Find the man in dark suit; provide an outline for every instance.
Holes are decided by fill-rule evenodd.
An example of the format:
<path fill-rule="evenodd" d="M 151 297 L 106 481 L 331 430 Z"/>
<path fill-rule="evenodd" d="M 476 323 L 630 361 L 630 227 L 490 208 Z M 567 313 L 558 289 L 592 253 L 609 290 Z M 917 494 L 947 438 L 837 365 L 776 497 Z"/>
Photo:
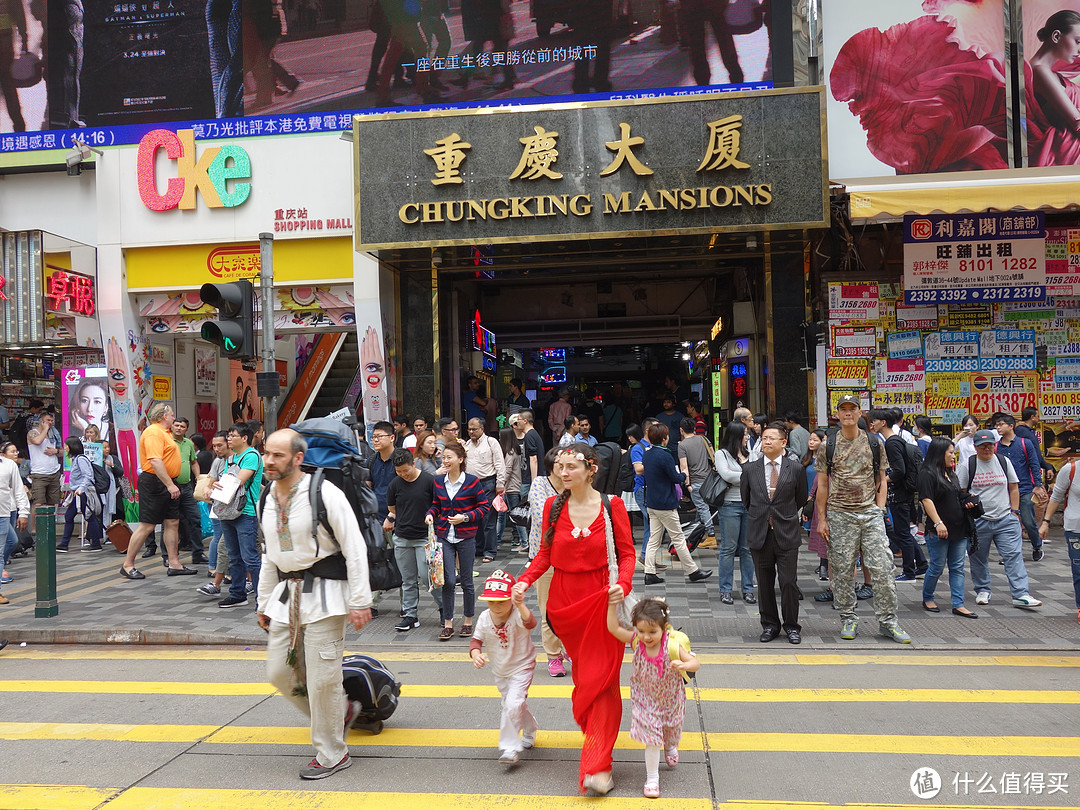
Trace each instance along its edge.
<path fill-rule="evenodd" d="M 764 429 L 761 436 L 762 456 L 744 466 L 740 484 L 742 501 L 748 512 L 747 542 L 751 550 L 758 575 L 760 616 L 763 630 L 759 641 L 768 643 L 780 634 L 781 624 L 776 604 L 774 582 L 779 579 L 784 632 L 792 645 L 801 643 L 800 626 L 798 622 L 799 594 L 797 583 L 797 558 L 802 536 L 799 513 L 807 500 L 807 485 L 805 472 L 800 462 L 786 452 L 788 431 L 782 423 L 773 422 Z"/>

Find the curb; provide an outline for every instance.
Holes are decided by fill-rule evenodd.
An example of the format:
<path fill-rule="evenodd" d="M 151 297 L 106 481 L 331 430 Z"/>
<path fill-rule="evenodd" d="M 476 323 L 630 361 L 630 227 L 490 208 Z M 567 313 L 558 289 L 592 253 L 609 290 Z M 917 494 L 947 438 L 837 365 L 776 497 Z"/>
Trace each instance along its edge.
<path fill-rule="evenodd" d="M 165 631 L 129 628 L 96 628 L 58 627 L 45 629 L 17 628 L 7 628 L 0 630 L 0 635 L 10 643 L 44 644 L 113 645 L 202 646 L 266 646 L 265 634 L 260 633 L 259 637 L 183 631 Z"/>

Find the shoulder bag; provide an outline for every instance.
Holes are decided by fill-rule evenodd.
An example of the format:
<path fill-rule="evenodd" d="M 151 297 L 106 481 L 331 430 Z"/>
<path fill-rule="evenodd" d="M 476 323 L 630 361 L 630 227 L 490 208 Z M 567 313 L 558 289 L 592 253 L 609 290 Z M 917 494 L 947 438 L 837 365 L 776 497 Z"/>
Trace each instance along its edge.
<path fill-rule="evenodd" d="M 611 512 L 611 504 L 607 496 L 602 494 L 602 497 L 609 570 L 609 587 L 616 585 L 618 581 L 618 562 L 615 548 Z M 634 608 L 640 600 L 637 594 L 632 591 L 625 595 L 623 601 L 616 606 L 616 615 L 621 626 L 628 629 L 634 628 L 631 616 Z"/>
<path fill-rule="evenodd" d="M 699 494 L 706 503 L 715 509 L 721 507 L 730 486 L 715 469 L 715 455 L 710 452 L 710 457 L 714 462 L 706 478 L 699 488 Z M 711 452 L 711 446 L 704 438 L 707 447 Z"/>
<path fill-rule="evenodd" d="M 241 482 L 233 496 L 228 502 L 216 501 L 212 508 L 212 515 L 219 520 L 235 520 L 243 514 L 248 498 L 248 483 Z M 238 469 L 241 462 L 251 450 L 249 449 L 238 459 L 234 465 L 228 465 Z"/>

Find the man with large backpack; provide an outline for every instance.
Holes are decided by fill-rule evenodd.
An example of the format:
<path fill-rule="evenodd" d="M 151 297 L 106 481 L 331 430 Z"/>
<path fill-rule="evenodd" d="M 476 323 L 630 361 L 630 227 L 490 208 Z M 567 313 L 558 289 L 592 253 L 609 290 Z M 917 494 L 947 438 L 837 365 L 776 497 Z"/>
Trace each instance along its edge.
<path fill-rule="evenodd" d="M 888 495 L 887 502 L 892 520 L 886 528 L 891 545 L 903 555 L 903 572 L 894 579 L 898 582 L 914 582 L 928 570 L 928 565 L 924 554 L 912 535 L 910 529 L 911 517 L 915 499 L 921 455 L 917 446 L 908 444 L 894 432 L 890 412 L 883 409 L 876 409 L 869 412 L 869 429 L 883 437 L 888 466 Z"/>
<path fill-rule="evenodd" d="M 881 445 L 869 432 L 859 428 L 860 402 L 856 395 L 844 395 L 838 400 L 837 413 L 841 428 L 831 430 L 816 454 L 817 482 L 816 506 L 819 533 L 828 546 L 835 607 L 840 610 L 843 624 L 840 638 L 850 640 L 856 638 L 857 626 L 854 569 L 857 556 L 861 554 L 863 568 L 871 572 L 874 586 L 874 608 L 881 633 L 899 643 L 910 643 L 911 637 L 898 625 L 892 554 L 888 551 L 884 519 L 887 494 L 887 484 L 881 460 Z"/>
<path fill-rule="evenodd" d="M 311 718 L 311 739 L 317 755 L 299 773 L 301 780 L 323 779 L 352 765 L 344 737 L 361 712 L 360 703 L 348 701 L 342 686 L 342 655 L 346 620 L 358 631 L 371 620 L 371 597 L 366 548 L 357 520 L 343 491 L 322 478 L 319 493 L 328 526 L 324 526 L 312 512 L 311 477 L 301 469 L 308 442 L 295 430 L 287 429 L 271 433 L 265 444 L 265 473 L 271 484 L 260 518 L 266 560 L 277 569 L 260 578 L 256 613 L 259 626 L 268 631 L 267 658 L 268 680 L 294 705 Z"/>

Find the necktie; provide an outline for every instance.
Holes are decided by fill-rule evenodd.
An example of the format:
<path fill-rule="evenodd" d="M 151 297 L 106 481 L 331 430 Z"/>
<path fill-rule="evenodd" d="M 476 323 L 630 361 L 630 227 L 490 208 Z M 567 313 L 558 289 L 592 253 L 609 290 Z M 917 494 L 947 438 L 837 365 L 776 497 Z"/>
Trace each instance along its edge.
<path fill-rule="evenodd" d="M 771 472 L 770 470 L 769 491 L 769 496 L 771 502 L 778 482 L 778 464 L 775 462 L 770 462 Z"/>

